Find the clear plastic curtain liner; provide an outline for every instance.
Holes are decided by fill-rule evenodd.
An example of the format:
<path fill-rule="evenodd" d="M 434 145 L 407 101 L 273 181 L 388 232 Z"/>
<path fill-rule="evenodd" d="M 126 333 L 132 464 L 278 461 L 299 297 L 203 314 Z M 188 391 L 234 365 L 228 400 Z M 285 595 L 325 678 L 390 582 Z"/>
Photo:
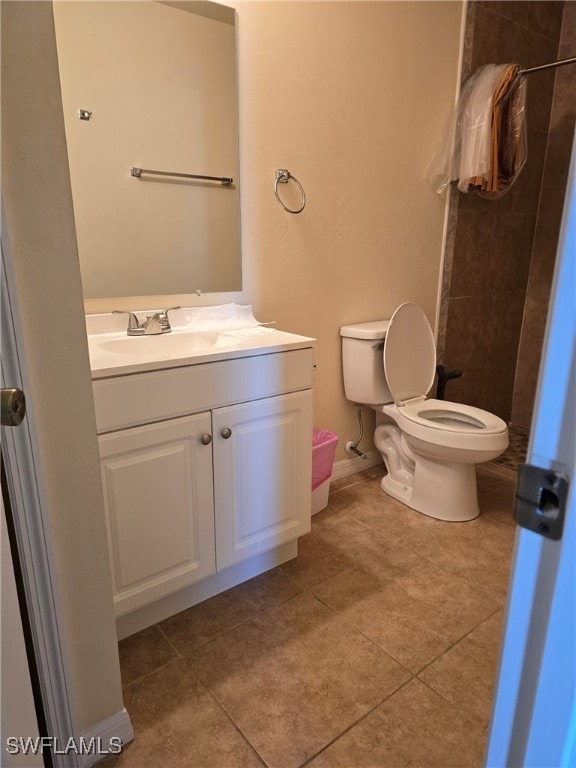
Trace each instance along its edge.
<path fill-rule="evenodd" d="M 492 116 L 492 99 L 495 87 L 508 65 L 500 65 L 488 64 L 478 69 L 466 82 L 462 88 L 459 99 L 446 124 L 436 151 L 425 172 L 425 178 L 429 185 L 439 194 L 443 194 L 453 180 L 459 179 L 458 189 L 467 193 L 471 178 L 487 175 L 490 165 L 491 130 Z"/>

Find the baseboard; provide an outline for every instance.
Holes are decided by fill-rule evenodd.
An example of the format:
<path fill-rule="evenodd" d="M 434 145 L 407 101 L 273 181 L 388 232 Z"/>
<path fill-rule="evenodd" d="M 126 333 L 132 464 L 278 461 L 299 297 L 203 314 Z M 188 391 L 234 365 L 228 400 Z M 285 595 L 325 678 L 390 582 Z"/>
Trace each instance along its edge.
<path fill-rule="evenodd" d="M 333 466 L 332 477 L 333 480 L 376 466 L 382 463 L 382 456 L 377 450 L 366 453 L 366 459 L 359 457 L 355 457 L 335 462 Z"/>
<path fill-rule="evenodd" d="M 84 768 L 88 768 L 113 754 L 118 754 L 121 746 L 125 746 L 134 739 L 134 732 L 127 709 L 123 708 L 122 710 L 92 726 L 80 735 L 80 745 L 88 745 L 90 749 L 89 753 L 80 755 L 80 765 Z"/>

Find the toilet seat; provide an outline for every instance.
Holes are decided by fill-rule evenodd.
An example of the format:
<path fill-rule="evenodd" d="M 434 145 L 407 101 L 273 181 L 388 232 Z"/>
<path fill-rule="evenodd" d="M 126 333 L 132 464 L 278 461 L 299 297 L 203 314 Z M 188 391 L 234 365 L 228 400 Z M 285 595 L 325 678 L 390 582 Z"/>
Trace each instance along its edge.
<path fill-rule="evenodd" d="M 381 406 L 377 409 L 386 414 L 395 422 L 411 443 L 413 439 L 419 443 L 446 449 L 461 451 L 485 451 L 499 449 L 501 453 L 508 446 L 508 429 L 506 423 L 494 414 L 468 406 L 463 406 L 464 410 L 460 410 L 461 405 L 444 401 L 419 399 L 403 405 L 389 404 Z M 418 415 L 421 410 L 429 410 L 461 415 L 465 414 L 485 424 L 485 428 L 469 428 L 436 422 Z"/>
<path fill-rule="evenodd" d="M 392 415 L 406 434 L 421 441 L 449 448 L 476 450 L 502 444 L 504 450 L 507 444 L 507 425 L 503 420 L 488 411 L 464 404 L 425 398 L 434 381 L 436 362 L 436 352 L 433 334 L 426 315 L 418 305 L 408 302 L 399 306 L 394 313 L 386 333 L 383 355 L 384 368 L 387 383 L 394 400 L 394 405 L 385 405 L 382 410 Z"/>
<path fill-rule="evenodd" d="M 427 318 L 419 306 L 411 302 L 406 302 L 398 307 L 393 314 L 388 327 L 384 343 L 383 362 L 386 380 L 395 403 L 399 404 L 417 397 L 425 397 L 433 384 L 436 366 L 436 351 L 433 333 Z"/>
<path fill-rule="evenodd" d="M 506 423 L 496 415 L 473 406 L 443 400 L 429 399 L 420 399 L 407 402 L 399 408 L 405 417 L 411 421 L 433 429 L 463 434 L 487 434 L 503 432 L 507 429 Z"/>

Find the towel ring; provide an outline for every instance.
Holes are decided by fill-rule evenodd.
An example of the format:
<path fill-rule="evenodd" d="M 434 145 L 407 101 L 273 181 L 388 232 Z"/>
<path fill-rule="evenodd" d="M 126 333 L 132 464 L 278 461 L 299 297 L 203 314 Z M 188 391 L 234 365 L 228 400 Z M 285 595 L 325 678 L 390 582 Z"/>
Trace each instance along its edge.
<path fill-rule="evenodd" d="M 278 201 L 286 211 L 292 214 L 297 214 L 303 211 L 306 203 L 306 198 L 304 190 L 298 179 L 285 169 L 276 169 L 275 174 L 274 192 Z M 281 199 L 278 192 L 278 183 L 287 183 L 291 178 L 298 186 L 300 190 L 302 201 L 301 207 L 295 210 L 288 208 Z"/>

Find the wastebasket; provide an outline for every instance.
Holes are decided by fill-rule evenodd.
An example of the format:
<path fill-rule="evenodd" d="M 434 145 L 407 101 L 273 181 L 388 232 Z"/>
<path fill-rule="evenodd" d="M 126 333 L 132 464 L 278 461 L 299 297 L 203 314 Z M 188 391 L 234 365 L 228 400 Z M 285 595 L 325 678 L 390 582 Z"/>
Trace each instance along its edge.
<path fill-rule="evenodd" d="M 319 512 L 327 506 L 329 491 L 334 459 L 338 438 L 334 433 L 324 429 L 314 428 L 313 433 L 312 462 L 312 514 Z"/>

